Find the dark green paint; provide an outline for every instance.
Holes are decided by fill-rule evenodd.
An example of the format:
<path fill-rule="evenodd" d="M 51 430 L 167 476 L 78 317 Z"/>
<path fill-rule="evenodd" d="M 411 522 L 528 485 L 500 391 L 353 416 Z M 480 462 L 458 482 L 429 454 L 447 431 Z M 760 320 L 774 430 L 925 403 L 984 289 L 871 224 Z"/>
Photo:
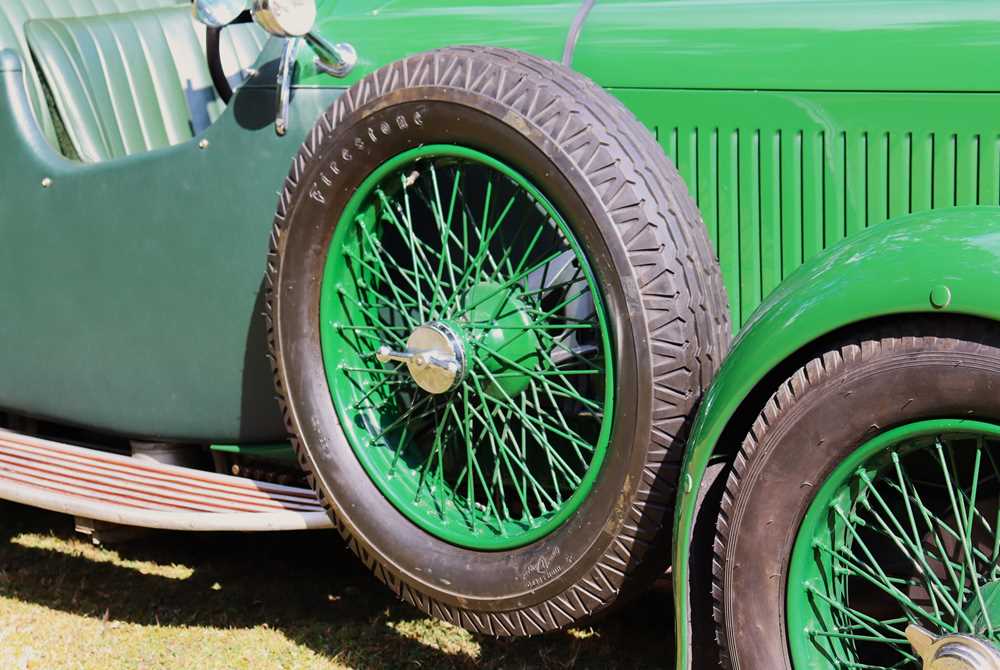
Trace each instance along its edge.
<path fill-rule="evenodd" d="M 0 257 L 0 342 L 0 407 L 128 435 L 203 442 L 267 442 L 285 437 L 274 399 L 263 318 L 262 284 L 271 224 L 279 189 L 302 139 L 319 115 L 339 93 L 335 90 L 297 91 L 292 107 L 292 124 L 288 135 L 278 139 L 273 130 L 274 89 L 245 86 L 225 114 L 201 136 L 173 147 L 91 165 L 69 162 L 52 150 L 32 117 L 21 75 L 10 56 L 3 58 L 0 97 L 0 177 L 6 196 L 0 200 L 0 227 L 4 241 Z M 52 179 L 50 188 L 41 187 L 44 178 Z"/>
<path fill-rule="evenodd" d="M 674 539 L 674 580 L 678 606 L 677 619 L 678 640 L 687 640 L 688 565 L 691 534 L 698 486 L 725 426 L 747 396 L 768 372 L 805 345 L 832 331 L 876 317 L 915 313 L 964 314 L 1000 321 L 1000 301 L 996 290 L 1000 283 L 1000 208 L 969 207 L 914 214 L 865 231 L 812 259 L 790 277 L 751 315 L 700 408 L 685 459 Z M 937 286 L 947 286 L 952 296 L 950 304 L 944 311 L 931 305 L 931 294 Z M 678 644 L 678 667 L 687 669 L 689 651 L 685 644 Z"/>
<path fill-rule="evenodd" d="M 248 458 L 272 462 L 289 467 L 297 467 L 298 459 L 295 451 L 291 444 L 287 443 L 272 444 L 231 445 L 219 444 L 210 445 L 211 451 L 215 452 L 242 456 Z"/>

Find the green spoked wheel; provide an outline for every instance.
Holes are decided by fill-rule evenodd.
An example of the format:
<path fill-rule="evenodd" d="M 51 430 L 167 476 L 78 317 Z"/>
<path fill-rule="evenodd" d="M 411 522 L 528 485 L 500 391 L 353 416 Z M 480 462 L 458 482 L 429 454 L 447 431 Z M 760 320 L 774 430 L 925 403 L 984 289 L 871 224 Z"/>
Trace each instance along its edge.
<path fill-rule="evenodd" d="M 730 328 L 720 274 L 704 227 L 677 173 L 645 128 L 616 101 L 586 79 L 552 62 L 509 50 L 467 47 L 422 53 L 373 73 L 348 90 L 320 120 L 300 149 L 282 193 L 275 222 L 268 276 L 276 388 L 303 467 L 349 546 L 398 596 L 427 612 L 476 632 L 504 636 L 532 635 L 583 622 L 639 593 L 665 569 L 684 440 L 694 410 L 728 345 Z"/>
<path fill-rule="evenodd" d="M 800 362 L 802 366 L 778 387 L 750 428 L 733 463 L 722 499 L 715 544 L 715 616 L 724 664 L 731 668 L 991 670 L 1000 664 L 1000 408 L 1000 340 L 994 326 L 965 318 L 910 317 L 874 324 L 827 341 Z"/>
<path fill-rule="evenodd" d="M 610 329 L 599 288 L 589 262 L 562 216 L 532 183 L 510 167 L 480 151 L 456 146 L 430 145 L 407 151 L 389 160 L 367 178 L 347 205 L 330 247 L 321 296 L 322 343 L 327 378 L 349 440 L 369 475 L 398 509 L 420 527 L 445 540 L 471 548 L 491 550 L 525 545 L 552 531 L 575 510 L 592 486 L 608 445 L 614 402 Z"/>
<path fill-rule="evenodd" d="M 793 549 L 788 578 L 788 629 L 804 633 L 789 636 L 794 667 L 825 668 L 891 668 L 920 667 L 923 662 L 905 634 L 912 623 L 940 637 L 955 633 L 971 635 L 994 644 L 1000 643 L 1000 547 L 998 495 L 1000 474 L 1000 426 L 972 421 L 934 420 L 910 424 L 885 433 L 863 445 L 830 475 L 807 512 Z"/>

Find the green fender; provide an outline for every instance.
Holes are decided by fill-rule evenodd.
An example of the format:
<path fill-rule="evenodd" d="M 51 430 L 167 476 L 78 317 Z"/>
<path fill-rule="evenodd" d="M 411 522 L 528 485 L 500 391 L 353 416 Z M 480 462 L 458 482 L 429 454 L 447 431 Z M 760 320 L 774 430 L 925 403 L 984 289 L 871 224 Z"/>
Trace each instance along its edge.
<path fill-rule="evenodd" d="M 820 254 L 793 274 L 757 309 L 742 330 L 699 410 L 685 459 L 674 536 L 674 572 L 678 668 L 689 668 L 691 660 L 689 633 L 689 559 L 699 486 L 722 433 L 741 405 L 770 371 L 817 338 L 852 324 L 887 315 L 937 312 L 978 316 L 1000 321 L 1000 207 L 966 207 L 917 213 L 869 229 Z"/>

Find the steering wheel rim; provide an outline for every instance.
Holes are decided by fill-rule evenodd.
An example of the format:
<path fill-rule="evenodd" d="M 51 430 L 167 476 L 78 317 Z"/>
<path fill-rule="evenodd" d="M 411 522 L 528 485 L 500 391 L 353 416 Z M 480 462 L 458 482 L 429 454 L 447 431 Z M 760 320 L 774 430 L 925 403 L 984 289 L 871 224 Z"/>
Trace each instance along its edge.
<path fill-rule="evenodd" d="M 221 34 L 226 26 L 218 27 L 206 26 L 206 55 L 210 76 L 214 87 L 221 100 L 228 105 L 233 96 L 234 92 L 223 67 L 221 57 Z M 253 22 L 250 10 L 245 10 L 232 22 L 227 25 L 233 25 Z"/>

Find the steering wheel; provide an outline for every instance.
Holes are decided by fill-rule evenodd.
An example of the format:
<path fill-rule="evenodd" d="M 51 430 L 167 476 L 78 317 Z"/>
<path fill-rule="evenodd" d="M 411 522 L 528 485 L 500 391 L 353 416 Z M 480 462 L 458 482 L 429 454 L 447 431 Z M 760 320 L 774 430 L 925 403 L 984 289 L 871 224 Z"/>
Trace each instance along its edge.
<path fill-rule="evenodd" d="M 233 90 L 224 71 L 221 58 L 221 34 L 226 26 L 207 27 L 206 40 L 206 54 L 209 71 L 214 87 L 222 101 L 228 105 L 233 95 Z M 245 10 L 233 21 L 229 25 L 248 23 L 253 21 L 250 10 Z"/>
<path fill-rule="evenodd" d="M 226 76 L 222 63 L 220 46 L 222 30 L 229 25 L 253 22 L 251 11 L 247 8 L 248 0 L 192 0 L 195 19 L 207 26 L 206 37 L 206 58 L 213 85 L 222 101 L 228 104 L 234 94 Z"/>

